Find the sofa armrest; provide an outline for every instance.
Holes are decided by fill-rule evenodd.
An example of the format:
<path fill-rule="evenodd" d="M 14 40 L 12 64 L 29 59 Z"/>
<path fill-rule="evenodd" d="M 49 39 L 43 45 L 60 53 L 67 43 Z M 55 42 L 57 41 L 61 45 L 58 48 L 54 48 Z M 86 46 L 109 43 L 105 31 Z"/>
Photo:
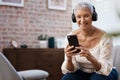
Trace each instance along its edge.
<path fill-rule="evenodd" d="M 119 62 L 120 58 L 120 46 L 118 45 L 114 45 L 112 55 L 113 53 L 113 66 L 115 67 L 119 74 L 120 75 L 120 60 Z M 120 80 L 120 76 L 119 75 L 119 79 L 117 80 Z"/>

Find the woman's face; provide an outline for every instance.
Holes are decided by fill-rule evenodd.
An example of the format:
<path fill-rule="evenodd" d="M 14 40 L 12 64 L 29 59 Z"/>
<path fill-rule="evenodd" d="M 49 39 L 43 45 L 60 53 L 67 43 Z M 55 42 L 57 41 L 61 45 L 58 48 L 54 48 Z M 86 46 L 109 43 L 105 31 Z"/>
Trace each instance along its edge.
<path fill-rule="evenodd" d="M 78 24 L 80 28 L 84 29 L 89 28 L 92 24 L 92 15 L 91 11 L 87 8 L 81 8 L 77 10 L 76 9 L 75 15 L 77 24 Z"/>

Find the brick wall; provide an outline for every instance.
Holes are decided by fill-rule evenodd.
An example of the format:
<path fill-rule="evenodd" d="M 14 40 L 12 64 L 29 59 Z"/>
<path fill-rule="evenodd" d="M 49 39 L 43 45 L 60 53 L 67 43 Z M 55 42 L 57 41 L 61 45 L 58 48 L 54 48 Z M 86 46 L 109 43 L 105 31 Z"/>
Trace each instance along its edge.
<path fill-rule="evenodd" d="M 54 10 L 48 9 L 47 4 L 48 3 L 47 0 L 25 0 L 24 2 L 24 6 L 23 8 L 19 7 L 7 6 L 0 6 L 0 50 L 3 50 L 1 49 L 11 47 L 10 43 L 8 43 L 12 40 L 10 39 L 14 39 L 18 41 L 18 45 L 20 45 L 24 43 L 28 45 L 28 47 L 32 48 L 36 48 L 39 47 L 38 40 L 37 41 L 37 36 L 41 34 L 47 34 L 49 36 L 54 36 L 56 38 L 61 38 L 65 37 L 66 34 L 71 31 L 72 27 L 71 17 L 72 1 L 72 0 L 67 1 L 67 10 L 63 11 L 59 10 Z"/>

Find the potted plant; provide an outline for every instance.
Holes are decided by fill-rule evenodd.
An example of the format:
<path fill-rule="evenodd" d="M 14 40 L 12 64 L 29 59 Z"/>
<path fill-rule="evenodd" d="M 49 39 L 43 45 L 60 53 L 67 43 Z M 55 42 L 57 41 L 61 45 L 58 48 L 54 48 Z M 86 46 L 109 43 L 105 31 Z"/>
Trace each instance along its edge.
<path fill-rule="evenodd" d="M 47 34 L 44 35 L 42 34 L 38 36 L 39 44 L 40 44 L 40 48 L 48 48 L 48 38 Z"/>

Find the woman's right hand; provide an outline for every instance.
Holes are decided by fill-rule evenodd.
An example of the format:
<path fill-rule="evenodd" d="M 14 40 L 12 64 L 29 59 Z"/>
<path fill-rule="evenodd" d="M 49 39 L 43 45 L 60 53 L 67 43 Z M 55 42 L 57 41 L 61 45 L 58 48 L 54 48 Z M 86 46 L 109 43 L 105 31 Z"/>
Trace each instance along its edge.
<path fill-rule="evenodd" d="M 75 53 L 74 53 L 77 49 L 76 48 L 74 49 L 73 50 L 74 46 L 69 46 L 69 45 L 65 48 L 65 52 L 66 56 L 70 58 L 70 57 L 73 58 L 71 57 L 77 54 Z"/>
<path fill-rule="evenodd" d="M 70 46 L 68 45 L 64 50 L 67 57 L 67 61 L 66 65 L 67 63 L 66 68 L 70 71 L 74 71 L 74 66 L 72 62 L 72 56 L 73 56 L 77 53 L 73 53 L 77 50 L 72 48 L 74 48 L 74 46 Z"/>

